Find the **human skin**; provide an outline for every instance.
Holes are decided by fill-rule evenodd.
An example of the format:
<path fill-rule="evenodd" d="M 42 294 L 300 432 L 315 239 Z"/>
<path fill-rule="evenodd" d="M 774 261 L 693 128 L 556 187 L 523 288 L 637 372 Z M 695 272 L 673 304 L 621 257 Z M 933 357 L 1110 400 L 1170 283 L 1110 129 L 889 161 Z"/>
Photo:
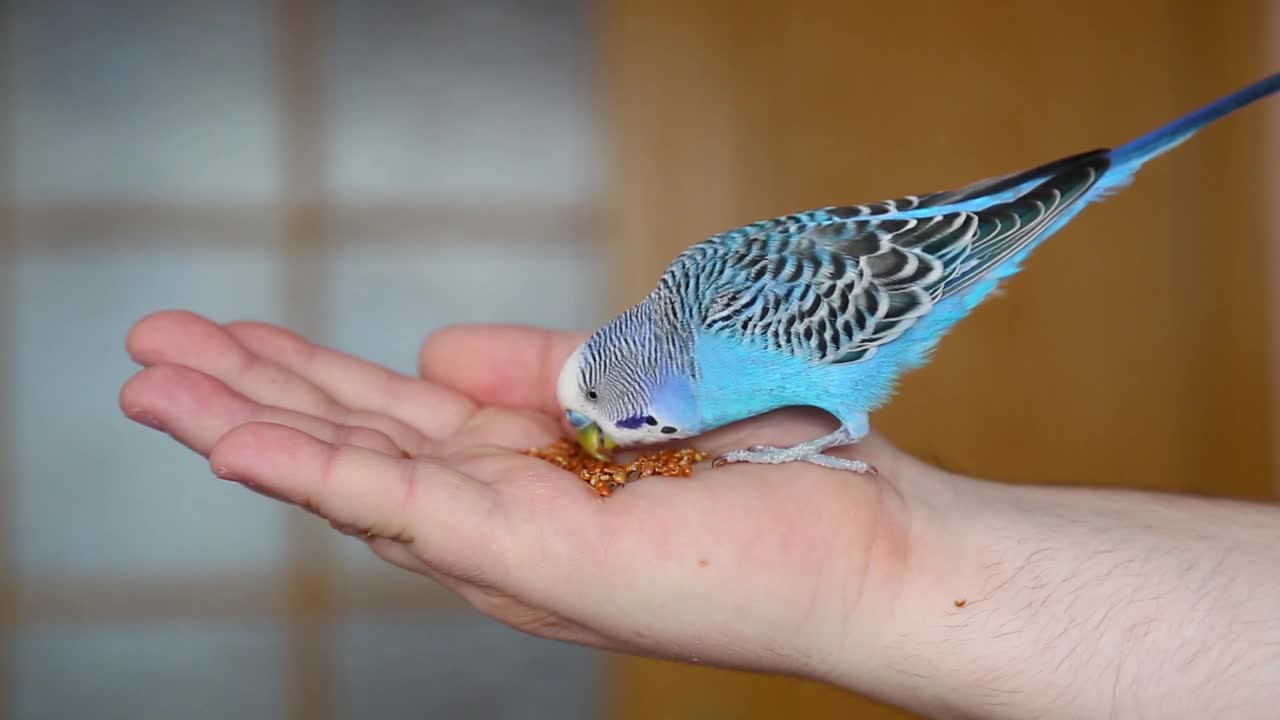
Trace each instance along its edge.
<path fill-rule="evenodd" d="M 221 325 L 185 312 L 162 312 L 140 320 L 127 337 L 128 352 L 143 368 L 121 389 L 120 405 L 129 418 L 167 433 L 208 460 L 215 475 L 323 516 L 392 564 L 440 582 L 501 623 L 535 635 L 633 654 L 814 678 L 937 718 L 1269 717 L 1280 702 L 1280 509 L 1267 505 L 1131 491 L 1006 485 L 953 475 L 904 454 L 876 435 L 836 452 L 870 462 L 880 471 L 874 478 L 800 463 L 699 468 L 691 479 L 649 477 L 601 498 L 578 478 L 521 452 L 567 434 L 554 394 L 556 374 L 582 336 L 514 326 L 460 326 L 437 332 L 422 346 L 419 378 L 398 374 L 259 322 Z M 832 429 L 835 423 L 822 413 L 788 409 L 699 436 L 696 446 L 713 454 L 758 443 L 789 444 Z"/>

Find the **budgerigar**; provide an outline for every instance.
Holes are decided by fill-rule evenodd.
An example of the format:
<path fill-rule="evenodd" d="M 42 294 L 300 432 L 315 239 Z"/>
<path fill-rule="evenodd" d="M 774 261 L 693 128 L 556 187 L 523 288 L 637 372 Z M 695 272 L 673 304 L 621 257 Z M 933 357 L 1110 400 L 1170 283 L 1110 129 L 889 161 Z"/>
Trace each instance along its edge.
<path fill-rule="evenodd" d="M 584 450 L 603 460 L 616 449 L 690 436 L 790 405 L 817 407 L 833 415 L 841 425 L 832 433 L 788 447 L 756 446 L 722 454 L 716 462 L 780 463 L 798 460 L 861 473 L 875 473 L 866 462 L 824 454 L 830 448 L 855 443 L 869 431 L 868 413 L 887 401 L 900 375 L 925 363 L 943 335 L 1018 269 L 1034 249 L 1091 202 L 1125 186 L 1144 163 L 1184 141 L 1206 125 L 1280 89 L 1278 72 L 1120 147 L 1080 153 L 1023 172 L 980 181 L 960 189 L 860 205 L 822 208 L 761 221 L 708 238 L 677 256 L 648 296 L 597 330 L 568 358 L 558 378 L 557 397 Z"/>

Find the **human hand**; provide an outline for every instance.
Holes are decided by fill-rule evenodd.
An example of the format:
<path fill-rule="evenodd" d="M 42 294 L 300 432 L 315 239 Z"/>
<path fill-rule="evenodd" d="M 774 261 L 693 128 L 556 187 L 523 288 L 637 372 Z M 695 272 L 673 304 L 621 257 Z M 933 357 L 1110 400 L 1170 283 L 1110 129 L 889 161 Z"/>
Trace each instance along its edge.
<path fill-rule="evenodd" d="M 127 339 L 130 353 L 144 368 L 121 389 L 121 406 L 129 417 L 166 432 L 209 459 L 216 474 L 321 515 L 400 567 L 434 578 L 495 619 L 532 634 L 626 652 L 813 677 L 935 716 L 1078 718 L 1153 714 L 1165 717 L 1266 717 L 1280 699 L 1274 679 L 1280 624 L 1274 621 L 1280 512 L 1271 506 L 1108 490 L 1020 487 L 972 480 L 925 466 L 873 436 L 841 449 L 880 468 L 876 478 L 802 464 L 701 467 L 691 479 L 649 477 L 602 499 L 577 477 L 520 452 L 566 433 L 554 397 L 554 375 L 581 337 L 514 326 L 455 327 L 430 337 L 419 356 L 423 379 L 406 377 L 258 323 L 215 324 L 189 313 L 165 312 L 141 320 Z M 831 429 L 821 415 L 781 411 L 696 438 L 699 448 L 714 453 L 758 443 L 793 443 Z"/>
<path fill-rule="evenodd" d="M 567 434 L 554 395 L 556 373 L 581 336 L 510 326 L 458 326 L 430 337 L 419 354 L 423 379 L 408 377 L 303 340 L 285 330 L 258 323 L 217 324 L 184 312 L 163 312 L 140 320 L 128 337 L 128 352 L 144 368 L 122 388 L 120 403 L 128 417 L 168 433 L 209 460 L 215 474 L 326 517 L 337 528 L 365 539 L 374 552 L 391 563 L 437 580 L 498 621 L 536 635 L 637 654 L 827 678 L 847 671 L 851 646 L 869 659 L 902 584 L 910 546 L 908 514 L 897 479 L 921 467 L 874 436 L 845 451 L 880 467 L 878 479 L 797 463 L 774 467 L 745 464 L 698 468 L 692 479 L 649 477 L 602 499 L 575 476 L 520 452 Z M 824 415 L 792 411 L 776 413 L 696 438 L 698 448 L 714 453 L 758 443 L 790 443 L 830 430 Z"/>

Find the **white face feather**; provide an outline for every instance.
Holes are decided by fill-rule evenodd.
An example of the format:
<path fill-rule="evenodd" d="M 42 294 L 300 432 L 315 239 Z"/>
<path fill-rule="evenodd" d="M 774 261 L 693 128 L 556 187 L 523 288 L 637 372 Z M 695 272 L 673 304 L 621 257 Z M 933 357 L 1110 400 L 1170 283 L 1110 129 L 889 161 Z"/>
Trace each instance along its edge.
<path fill-rule="evenodd" d="M 598 422 L 594 415 L 588 411 L 584 394 L 579 382 L 582 353 L 581 345 L 567 359 L 560 372 L 557 383 L 557 396 L 560 406 L 567 411 L 571 410 L 587 416 Z"/>
<path fill-rule="evenodd" d="M 588 396 L 589 391 L 594 390 L 601 396 L 609 392 L 607 388 L 584 388 L 581 384 L 583 355 L 581 346 L 566 359 L 557 381 L 557 396 L 559 404 L 566 412 L 571 411 L 587 417 L 596 424 L 621 447 L 650 444 L 689 437 L 695 434 L 684 429 L 672 426 L 652 409 L 645 411 L 653 417 L 653 424 L 645 423 L 636 428 L 624 428 L 617 425 L 617 418 L 602 417 L 598 402 Z"/>

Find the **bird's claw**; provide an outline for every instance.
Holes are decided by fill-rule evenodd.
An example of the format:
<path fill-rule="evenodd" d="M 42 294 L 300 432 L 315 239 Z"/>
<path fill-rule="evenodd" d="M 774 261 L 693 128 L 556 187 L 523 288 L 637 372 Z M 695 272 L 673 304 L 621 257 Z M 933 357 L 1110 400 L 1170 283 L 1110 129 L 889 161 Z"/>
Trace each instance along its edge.
<path fill-rule="evenodd" d="M 878 470 L 866 462 L 854 459 L 836 457 L 819 452 L 807 452 L 797 448 L 784 448 L 756 445 L 748 448 L 724 453 L 713 459 L 711 467 L 716 468 L 732 463 L 779 464 L 796 461 L 802 461 L 833 469 L 844 470 L 872 476 L 878 476 Z"/>

